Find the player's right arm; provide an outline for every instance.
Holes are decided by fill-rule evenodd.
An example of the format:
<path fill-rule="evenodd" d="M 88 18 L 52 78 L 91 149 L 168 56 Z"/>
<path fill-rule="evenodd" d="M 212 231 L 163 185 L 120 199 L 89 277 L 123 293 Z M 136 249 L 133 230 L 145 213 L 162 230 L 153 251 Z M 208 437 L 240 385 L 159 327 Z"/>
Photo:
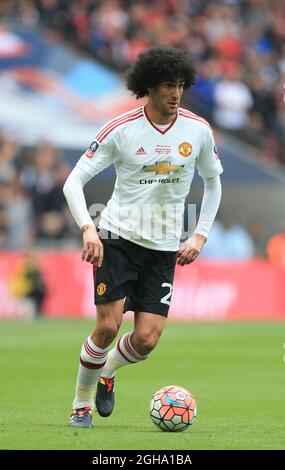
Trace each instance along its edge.
<path fill-rule="evenodd" d="M 83 243 L 82 260 L 97 265 L 101 267 L 103 260 L 104 252 L 102 243 L 98 235 L 95 227 L 90 225 L 85 225 L 82 227 L 83 237 Z"/>
<path fill-rule="evenodd" d="M 81 157 L 64 184 L 63 191 L 69 207 L 72 214 L 83 235 L 83 243 L 82 260 L 100 266 L 102 265 L 103 257 L 103 246 L 93 222 L 89 214 L 87 207 L 83 189 L 86 183 L 94 176 L 113 163 L 113 147 L 111 139 L 102 145 L 94 141 Z"/>

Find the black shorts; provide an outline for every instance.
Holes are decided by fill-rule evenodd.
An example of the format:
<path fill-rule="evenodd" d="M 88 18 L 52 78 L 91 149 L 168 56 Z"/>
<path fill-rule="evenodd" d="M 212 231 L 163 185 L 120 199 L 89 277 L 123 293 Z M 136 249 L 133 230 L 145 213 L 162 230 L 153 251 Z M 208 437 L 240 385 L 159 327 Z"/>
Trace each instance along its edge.
<path fill-rule="evenodd" d="M 116 300 L 125 298 L 125 302 L 124 311 L 142 311 L 167 316 L 170 304 L 173 286 L 174 273 L 176 262 L 176 252 L 170 251 L 160 251 L 148 249 L 120 237 L 112 238 L 105 238 L 101 238 L 104 248 L 104 258 L 101 268 L 94 268 L 95 304 L 102 304 Z"/>

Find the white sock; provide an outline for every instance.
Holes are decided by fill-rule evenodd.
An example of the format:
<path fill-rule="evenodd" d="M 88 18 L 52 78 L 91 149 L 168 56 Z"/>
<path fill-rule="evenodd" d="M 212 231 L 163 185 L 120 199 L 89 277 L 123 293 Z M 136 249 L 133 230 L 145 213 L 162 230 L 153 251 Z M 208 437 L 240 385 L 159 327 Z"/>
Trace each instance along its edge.
<path fill-rule="evenodd" d="M 115 375 L 115 371 L 120 368 L 126 365 L 136 363 L 140 361 L 144 360 L 149 356 L 142 356 L 135 351 L 131 343 L 130 337 L 133 332 L 128 332 L 119 338 L 115 346 L 108 354 L 108 358 L 106 364 L 101 372 L 101 376 L 111 378 Z"/>
<path fill-rule="evenodd" d="M 94 403 L 93 396 L 95 388 L 103 367 L 106 362 L 108 354 L 108 348 L 102 349 L 96 346 L 89 336 L 81 349 L 79 370 L 77 380 L 75 398 L 73 402 L 73 409 L 76 409 L 86 407 L 94 408 Z"/>

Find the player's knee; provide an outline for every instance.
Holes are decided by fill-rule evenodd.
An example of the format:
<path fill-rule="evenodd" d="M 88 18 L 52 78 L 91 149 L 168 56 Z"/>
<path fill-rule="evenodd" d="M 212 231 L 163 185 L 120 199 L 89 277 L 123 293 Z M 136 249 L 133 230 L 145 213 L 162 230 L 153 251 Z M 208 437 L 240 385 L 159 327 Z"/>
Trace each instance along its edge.
<path fill-rule="evenodd" d="M 117 335 L 119 327 L 119 325 L 117 325 L 115 321 L 109 320 L 107 321 L 101 321 L 97 326 L 95 330 L 96 334 L 96 336 L 99 336 L 101 340 L 104 344 L 109 344 L 114 340 Z"/>
<path fill-rule="evenodd" d="M 137 335 L 135 335 L 134 340 L 135 344 L 133 344 L 134 348 L 135 349 L 136 349 L 138 353 L 142 355 L 146 355 L 150 353 L 156 346 L 160 337 L 160 333 L 154 331 L 151 332 L 142 332 Z"/>
<path fill-rule="evenodd" d="M 109 341 L 113 341 L 117 335 L 118 331 L 117 325 L 114 323 L 112 324 L 106 324 L 102 330 L 101 328 L 101 333 L 104 338 Z"/>

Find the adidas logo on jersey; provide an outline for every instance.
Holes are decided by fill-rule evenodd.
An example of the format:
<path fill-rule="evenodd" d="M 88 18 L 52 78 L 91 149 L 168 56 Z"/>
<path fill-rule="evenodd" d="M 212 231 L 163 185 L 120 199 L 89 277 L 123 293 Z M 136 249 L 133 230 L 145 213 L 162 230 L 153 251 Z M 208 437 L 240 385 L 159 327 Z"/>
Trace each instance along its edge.
<path fill-rule="evenodd" d="M 141 147 L 136 151 L 135 155 L 146 155 L 146 152 L 143 147 Z"/>

